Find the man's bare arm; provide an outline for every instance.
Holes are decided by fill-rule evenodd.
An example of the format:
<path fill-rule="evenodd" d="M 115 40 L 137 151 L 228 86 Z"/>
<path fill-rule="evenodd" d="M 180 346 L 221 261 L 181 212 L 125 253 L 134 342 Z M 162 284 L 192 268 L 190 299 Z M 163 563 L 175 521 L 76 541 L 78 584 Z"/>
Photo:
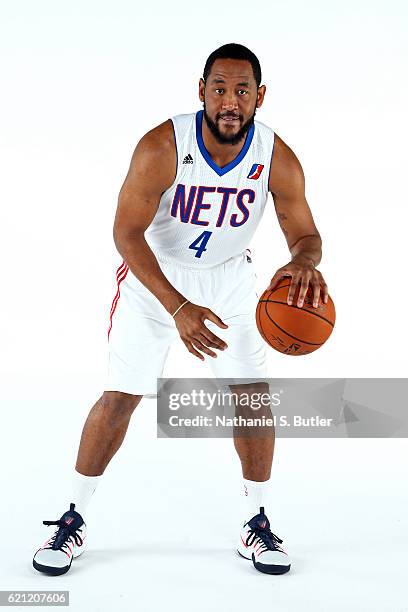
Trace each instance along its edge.
<path fill-rule="evenodd" d="M 298 284 L 301 284 L 297 305 L 301 308 L 310 282 L 314 292 L 313 305 L 317 308 L 320 292 L 322 291 L 324 301 L 327 301 L 327 286 L 320 272 L 314 268 L 321 260 L 321 238 L 314 222 L 313 217 L 305 196 L 305 182 L 303 170 L 299 161 L 293 152 L 282 140 L 279 136 L 275 135 L 275 144 L 272 165 L 269 180 L 269 189 L 273 195 L 276 213 L 282 230 L 285 236 L 292 258 L 290 262 L 278 270 L 271 281 L 270 288 L 274 288 L 281 277 L 292 276 L 292 281 L 288 296 L 288 303 L 291 304 Z"/>
<path fill-rule="evenodd" d="M 116 247 L 128 265 L 131 271 L 159 300 L 167 311 L 171 314 L 185 301 L 185 297 L 173 287 L 162 272 L 155 256 L 146 241 L 144 234 L 156 214 L 162 193 L 172 184 L 176 173 L 177 159 L 171 122 L 167 121 L 145 135 L 138 144 L 133 154 L 128 173 L 119 194 L 118 205 L 114 224 L 113 235 Z"/>
<path fill-rule="evenodd" d="M 138 144 L 133 155 L 128 173 L 120 192 L 113 232 L 116 247 L 131 271 L 161 303 L 171 315 L 187 300 L 168 280 L 163 273 L 153 252 L 146 241 L 144 234 L 156 214 L 162 193 L 171 186 L 175 178 L 177 162 L 173 129 L 170 119 L 145 135 Z M 211 332 L 204 322 L 207 318 L 222 328 L 227 328 L 220 318 L 208 308 L 188 303 L 175 315 L 175 323 L 181 338 L 189 351 L 200 359 L 204 359 L 199 350 L 213 357 L 218 356 L 209 347 L 220 349 L 226 348 L 226 343 Z"/>

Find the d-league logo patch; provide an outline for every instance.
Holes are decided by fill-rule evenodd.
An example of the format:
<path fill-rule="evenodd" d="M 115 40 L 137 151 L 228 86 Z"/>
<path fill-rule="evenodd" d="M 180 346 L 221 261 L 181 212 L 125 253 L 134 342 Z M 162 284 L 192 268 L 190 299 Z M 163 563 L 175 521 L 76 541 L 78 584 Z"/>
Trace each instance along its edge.
<path fill-rule="evenodd" d="M 247 177 L 248 179 L 252 179 L 257 180 L 260 176 L 264 167 L 264 165 L 260 164 L 253 164 L 249 173 Z"/>

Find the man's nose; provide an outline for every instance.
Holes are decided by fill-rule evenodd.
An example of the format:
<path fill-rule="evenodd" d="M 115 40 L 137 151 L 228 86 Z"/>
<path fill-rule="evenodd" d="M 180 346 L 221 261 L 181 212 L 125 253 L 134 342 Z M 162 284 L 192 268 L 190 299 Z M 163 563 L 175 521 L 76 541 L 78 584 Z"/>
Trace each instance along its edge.
<path fill-rule="evenodd" d="M 223 110 L 229 111 L 236 110 L 238 107 L 238 102 L 237 97 L 234 92 L 227 92 L 223 97 L 222 102 L 222 106 Z"/>

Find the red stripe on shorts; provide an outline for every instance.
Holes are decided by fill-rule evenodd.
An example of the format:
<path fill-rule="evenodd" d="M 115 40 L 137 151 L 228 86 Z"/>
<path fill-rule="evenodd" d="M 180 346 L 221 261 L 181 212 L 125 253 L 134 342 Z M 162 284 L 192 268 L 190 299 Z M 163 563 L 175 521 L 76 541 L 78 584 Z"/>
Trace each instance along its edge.
<path fill-rule="evenodd" d="M 110 313 L 110 323 L 108 331 L 108 340 L 110 333 L 112 326 L 112 318 L 116 308 L 118 302 L 120 297 L 120 286 L 121 282 L 125 279 L 129 269 L 128 265 L 123 261 L 117 270 L 116 274 L 117 280 L 117 291 L 112 303 Z"/>

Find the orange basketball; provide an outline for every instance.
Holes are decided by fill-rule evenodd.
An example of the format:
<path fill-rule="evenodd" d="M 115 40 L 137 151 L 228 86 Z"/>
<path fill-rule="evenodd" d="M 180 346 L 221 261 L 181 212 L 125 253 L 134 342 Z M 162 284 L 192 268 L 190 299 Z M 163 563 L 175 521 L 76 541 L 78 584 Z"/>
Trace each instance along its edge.
<path fill-rule="evenodd" d="M 287 303 L 287 299 L 291 278 L 283 278 L 272 291 L 266 290 L 259 299 L 256 311 L 256 321 L 258 329 L 264 340 L 273 348 L 282 353 L 292 355 L 305 355 L 318 349 L 331 335 L 335 322 L 335 308 L 333 302 L 329 295 L 327 304 L 322 303 L 320 299 L 318 308 L 313 308 L 313 292 L 309 285 L 302 309 L 296 306 L 300 285 L 297 289 L 291 307 Z"/>

